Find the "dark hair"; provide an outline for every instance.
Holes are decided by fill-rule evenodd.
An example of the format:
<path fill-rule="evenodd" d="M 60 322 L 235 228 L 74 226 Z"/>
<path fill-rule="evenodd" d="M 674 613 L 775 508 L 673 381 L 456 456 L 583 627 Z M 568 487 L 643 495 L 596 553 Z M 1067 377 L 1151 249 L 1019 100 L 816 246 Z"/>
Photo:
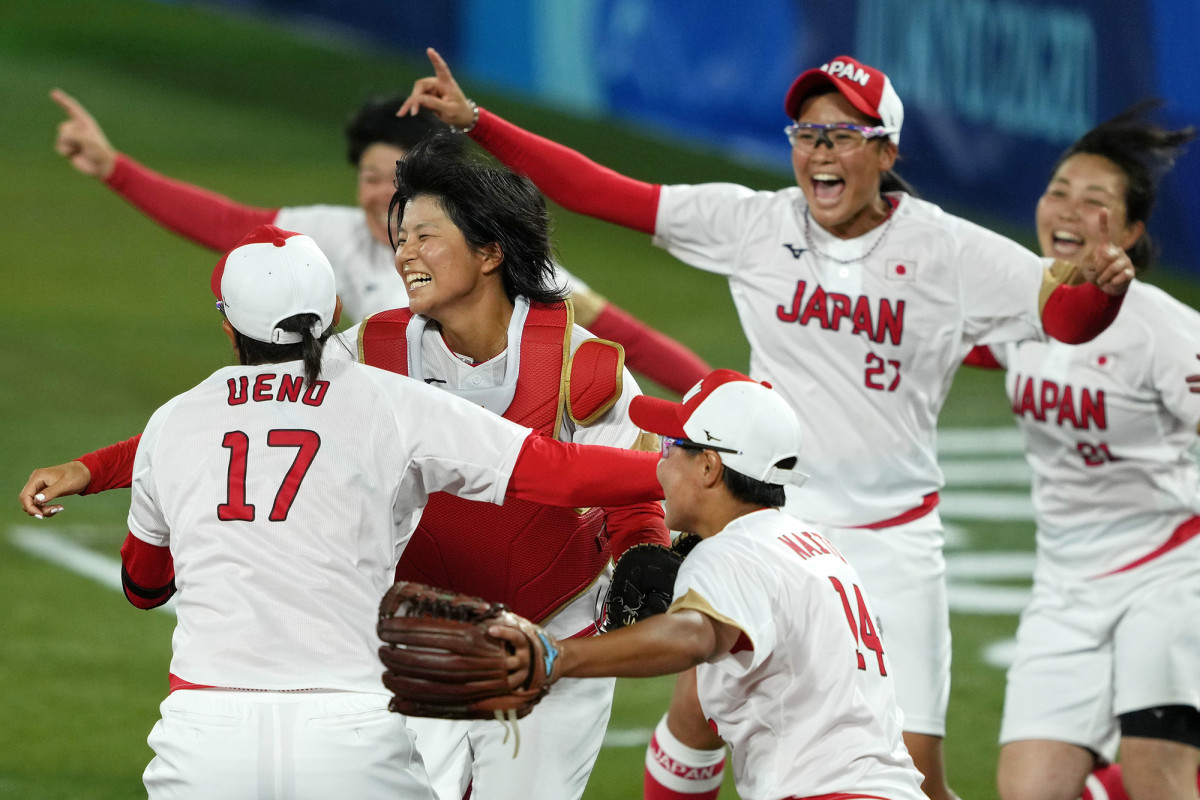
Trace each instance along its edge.
<path fill-rule="evenodd" d="M 450 134 L 449 126 L 423 107 L 416 116 L 397 117 L 396 113 L 407 97 L 403 95 L 371 98 L 360 107 L 345 127 L 347 157 L 352 165 L 357 166 L 365 150 L 375 143 L 384 143 L 409 151 L 423 138 L 443 132 L 462 148 L 465 137 L 461 134 Z"/>
<path fill-rule="evenodd" d="M 325 344 L 333 330 L 332 326 L 317 337 L 312 334 L 312 326 L 320 321 L 316 314 L 298 314 L 282 321 L 276 326 L 284 331 L 301 333 L 302 342 L 283 344 L 262 342 L 245 335 L 235 329 L 235 336 L 240 362 L 245 365 L 269 364 L 303 359 L 306 383 L 312 385 L 319 377 L 322 356 Z"/>
<path fill-rule="evenodd" d="M 735 499 L 745 503 L 764 507 L 779 508 L 786 504 L 785 488 L 779 484 L 773 484 L 751 478 L 723 463 L 722 480 L 725 487 Z M 707 449 L 701 445 L 688 443 L 679 445 L 691 458 Z M 781 461 L 776 465 L 782 468 L 792 468 L 797 460 L 793 457 Z"/>
<path fill-rule="evenodd" d="M 475 160 L 448 138 L 440 134 L 416 144 L 396 167 L 396 190 L 391 202 L 389 220 L 395 215 L 397 228 L 403 217 L 405 203 L 420 195 L 433 198 L 462 233 L 469 247 L 477 251 L 493 244 L 498 244 L 502 254 L 501 275 L 503 286 L 510 302 L 522 295 L 534 302 L 551 303 L 562 301 L 566 290 L 553 282 L 555 271 L 550 233 L 550 218 L 542 196 L 532 181 L 505 168 Z M 394 227 L 389 225 L 389 237 Z"/>
<path fill-rule="evenodd" d="M 722 479 L 725 486 L 735 499 L 745 503 L 761 506 L 775 508 L 781 507 L 786 503 L 785 491 L 783 485 L 767 483 L 747 476 L 725 465 L 722 474 Z"/>
<path fill-rule="evenodd" d="M 1052 170 L 1052 176 L 1068 158 L 1078 154 L 1090 154 L 1105 158 L 1121 170 L 1126 180 L 1125 202 L 1127 222 L 1147 222 L 1155 202 L 1158 183 L 1171 168 L 1186 144 L 1196 136 L 1192 126 L 1176 130 L 1169 130 L 1145 120 L 1146 114 L 1164 104 L 1160 99 L 1149 99 L 1133 105 L 1111 119 L 1099 124 L 1083 135 L 1060 156 Z M 1148 233 L 1144 233 L 1127 251 L 1133 265 L 1140 271 L 1150 268 L 1157 251 Z"/>

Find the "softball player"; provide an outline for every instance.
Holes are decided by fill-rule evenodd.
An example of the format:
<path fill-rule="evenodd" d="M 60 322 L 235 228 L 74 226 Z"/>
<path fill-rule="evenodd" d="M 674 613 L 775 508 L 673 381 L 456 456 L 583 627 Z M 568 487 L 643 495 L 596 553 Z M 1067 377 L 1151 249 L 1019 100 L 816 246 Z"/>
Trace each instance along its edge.
<path fill-rule="evenodd" d="M 626 412 L 638 386 L 620 363 L 620 349 L 571 324 L 569 310 L 551 281 L 549 217 L 534 185 L 507 170 L 467 159 L 441 137 L 417 144 L 397 169 L 399 224 L 397 264 L 410 290 L 411 308 L 378 313 L 335 339 L 326 350 L 328 359 L 361 360 L 428 383 L 563 442 L 634 447 L 642 437 Z M 503 602 L 564 638 L 596 633 L 597 609 L 608 585 L 610 560 L 640 541 L 668 544 L 659 503 L 623 504 L 578 512 L 515 499 L 496 509 L 434 492 L 400 562 L 399 576 Z M 581 797 L 602 742 L 612 703 L 613 681 L 568 681 L 537 716 L 521 725 L 522 746 L 516 759 L 503 727 L 495 723 L 411 719 L 420 752 L 442 800 L 460 800 L 471 783 L 476 800 L 530 797 L 529 775 L 538 774 L 537 791 L 551 798 Z M 102 451 L 85 458 L 98 489 L 121 484 L 110 475 L 119 471 Z M 116 461 L 131 456 L 136 443 L 118 444 Z"/>
<path fill-rule="evenodd" d="M 784 99 L 797 186 L 768 193 L 729 184 L 659 186 L 621 176 L 568 149 L 515 127 L 469 101 L 436 51 L 428 50 L 436 75 L 417 81 L 401 113 L 426 107 L 459 127 L 478 117 L 470 136 L 508 165 L 529 175 L 551 199 L 571 210 L 596 216 L 654 235 L 653 242 L 694 267 L 726 275 L 751 352 L 750 373 L 775 385 L 799 414 L 810 439 L 800 464 L 811 476 L 804 498 L 805 517 L 820 525 L 865 577 L 880 615 L 878 624 L 896 666 L 896 684 L 909 747 L 931 797 L 952 797 L 944 778 L 941 749 L 949 687 L 950 642 L 938 493 L 943 481 L 935 456 L 936 420 L 955 372 L 971 345 L 1027 338 L 1044 330 L 1069 341 L 1089 340 L 1113 319 L 1133 271 L 1126 256 L 1095 253 L 1083 266 L 1090 283 L 1068 287 L 1072 267 L 1037 258 L 1025 248 L 892 187 L 903 116 L 902 104 L 885 73 L 844 56 L 799 76 Z"/>
<path fill-rule="evenodd" d="M 856 571 L 818 529 L 782 511 L 785 483 L 800 484 L 806 477 L 794 468 L 802 449 L 798 418 L 778 393 L 731 370 L 719 370 L 706 377 L 680 404 L 644 397 L 634 398 L 630 415 L 643 429 L 661 434 L 664 454 L 658 466 L 670 528 L 702 536 L 679 570 L 670 612 L 595 639 L 562 641 L 554 674 L 579 677 L 616 676 L 641 677 L 670 673 L 696 666 L 698 702 L 732 749 L 737 790 L 744 800 L 775 800 L 822 797 L 918 800 L 921 778 L 903 744 L 889 657 L 875 630 L 870 603 Z"/>
<path fill-rule="evenodd" d="M 1137 281 L 1131 286 L 1120 314 L 1110 327 L 1087 344 L 1071 345 L 1035 338 L 989 349 L 997 364 L 1007 368 L 1006 386 L 1034 475 L 1033 496 L 1037 526 L 1037 557 L 1033 598 L 1020 621 L 1017 658 L 1009 672 L 997 780 L 1003 800 L 1077 798 L 1093 766 L 1114 760 L 1119 742 L 1125 783 L 1132 798 L 1195 799 L 1200 755 L 1200 627 L 1200 473 L 1188 450 L 1196 443 L 1200 398 L 1186 384 L 1200 351 L 1200 314 L 1156 288 Z M 1158 181 L 1194 131 L 1167 131 L 1142 120 L 1142 105 L 1092 129 L 1062 155 L 1037 208 L 1038 240 L 1044 253 L 1073 261 L 1110 246 L 1126 250 L 1139 271 L 1150 266 L 1152 251 L 1145 229 Z M 974 351 L 970 363 L 979 363 L 987 354 Z"/>
<path fill-rule="evenodd" d="M 149 739 L 156 755 L 143 776 L 150 797 L 259 797 L 264 792 L 295 797 L 434 797 L 402 718 L 388 712 L 380 683 L 373 624 L 379 600 L 430 491 L 447 490 L 480 501 L 501 503 L 530 431 L 414 381 L 350 363 L 321 360 L 336 305 L 333 270 L 310 238 L 263 225 L 219 262 L 213 284 L 220 286 L 225 329 L 242 364 L 224 368 L 154 412 L 143 435 L 134 464 L 128 538 L 122 552 L 125 591 L 138 606 L 153 607 L 178 592 L 169 695 Z"/>
<path fill-rule="evenodd" d="M 407 307 L 408 297 L 398 277 L 388 236 L 388 213 L 396 164 L 421 138 L 447 128 L 430 114 L 398 118 L 399 98 L 372 99 L 362 106 L 346 128 L 347 157 L 357 170 L 357 208 L 333 205 L 263 208 L 246 206 L 202 188 L 162 176 L 114 149 L 87 110 L 68 94 L 56 89 L 51 95 L 69 117 L 60 125 L 55 146 L 81 172 L 99 179 L 156 222 L 198 244 L 223 253 L 259 224 L 271 224 L 308 234 L 315 239 L 332 263 L 346 316 L 355 321 L 377 311 Z M 680 394 L 709 370 L 706 364 L 688 348 L 641 322 L 593 291 L 560 267 L 555 279 L 568 288 L 579 310 L 581 322 L 597 334 L 625 345 L 631 367 Z"/>

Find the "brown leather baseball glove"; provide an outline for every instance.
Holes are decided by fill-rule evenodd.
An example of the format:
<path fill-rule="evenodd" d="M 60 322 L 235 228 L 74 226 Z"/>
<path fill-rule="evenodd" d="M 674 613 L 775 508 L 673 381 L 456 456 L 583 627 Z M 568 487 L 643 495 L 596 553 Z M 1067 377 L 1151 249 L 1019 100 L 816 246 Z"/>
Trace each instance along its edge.
<path fill-rule="evenodd" d="M 513 613 L 502 604 L 410 582 L 398 582 L 385 595 L 381 603 L 377 632 L 384 643 L 378 651 L 384 667 L 383 683 L 394 695 L 389 705 L 391 710 L 405 715 L 454 719 L 523 718 L 548 691 L 555 660 L 558 654 L 558 642 L 537 625 Z M 515 653 L 513 646 L 486 633 L 495 624 L 521 632 L 519 638 L 529 649 L 529 676 L 513 688 L 505 658 Z"/>

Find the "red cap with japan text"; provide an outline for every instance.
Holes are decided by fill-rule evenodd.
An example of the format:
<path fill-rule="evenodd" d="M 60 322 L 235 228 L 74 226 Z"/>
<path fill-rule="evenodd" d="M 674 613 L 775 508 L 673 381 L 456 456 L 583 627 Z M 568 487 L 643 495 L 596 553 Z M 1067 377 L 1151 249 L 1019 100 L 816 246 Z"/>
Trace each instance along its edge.
<path fill-rule="evenodd" d="M 784 107 L 789 119 L 797 120 L 802 102 L 819 87 L 832 86 L 840 93 L 860 112 L 873 118 L 881 120 L 883 127 L 889 129 L 889 139 L 898 146 L 903 119 L 903 106 L 887 75 L 880 70 L 861 63 L 848 56 L 842 55 L 816 68 L 805 71 L 793 83 L 786 96 Z"/>
<path fill-rule="evenodd" d="M 734 370 L 720 369 L 711 373 L 689 390 L 680 403 L 646 396 L 635 396 L 630 405 L 630 419 L 643 430 L 718 451 L 724 465 L 746 476 L 766 483 L 802 485 L 808 476 L 795 469 L 801 446 L 801 430 L 796 414 L 781 396 L 765 383 L 760 383 Z"/>

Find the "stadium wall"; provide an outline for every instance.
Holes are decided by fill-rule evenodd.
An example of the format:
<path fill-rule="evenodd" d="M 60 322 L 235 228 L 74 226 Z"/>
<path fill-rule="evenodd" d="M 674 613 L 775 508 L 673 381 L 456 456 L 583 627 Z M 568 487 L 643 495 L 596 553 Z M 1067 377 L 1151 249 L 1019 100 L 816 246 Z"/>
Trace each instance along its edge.
<path fill-rule="evenodd" d="M 1079 134 L 1136 101 L 1155 95 L 1168 101 L 1160 118 L 1171 125 L 1200 124 L 1200 58 L 1191 44 L 1200 39 L 1200 4 L 1193 0 L 761 0 L 741 4 L 719 0 L 311 0 L 204 0 L 327 31 L 350 31 L 375 43 L 421 56 L 426 45 L 436 46 L 468 84 L 479 80 L 578 114 L 617 116 L 669 136 L 718 148 L 734 157 L 788 170 L 782 97 L 797 72 L 846 52 L 887 71 L 907 107 L 900 170 L 926 197 L 947 205 L 1031 227 L 1032 207 L 1059 152 Z M 1200 276 L 1200 228 L 1193 185 L 1200 183 L 1200 151 L 1186 155 L 1166 182 L 1153 223 L 1167 263 Z"/>

